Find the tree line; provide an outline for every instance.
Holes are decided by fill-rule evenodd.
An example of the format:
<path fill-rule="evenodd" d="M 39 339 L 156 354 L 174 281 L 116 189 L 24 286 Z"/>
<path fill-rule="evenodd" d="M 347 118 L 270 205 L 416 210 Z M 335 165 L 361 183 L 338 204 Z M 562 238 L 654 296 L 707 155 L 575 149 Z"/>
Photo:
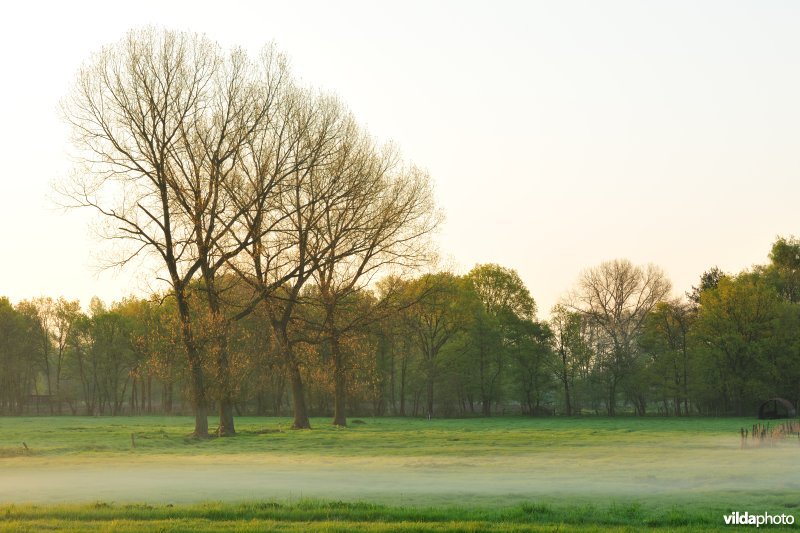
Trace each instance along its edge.
<path fill-rule="evenodd" d="M 676 416 L 709 415 L 753 415 L 761 401 L 780 395 L 795 403 L 800 395 L 800 240 L 780 238 L 772 246 L 769 263 L 732 275 L 712 267 L 683 298 L 670 297 L 670 284 L 660 269 L 623 260 L 610 261 L 584 271 L 572 291 L 552 310 L 550 321 L 537 320 L 535 301 L 515 271 L 495 264 L 478 265 L 465 275 L 439 272 L 411 277 L 388 276 L 341 298 L 331 314 L 328 297 L 315 281 L 298 294 L 286 337 L 296 360 L 288 360 L 273 331 L 264 329 L 269 310 L 263 302 L 241 319 L 227 325 L 228 390 L 219 391 L 220 383 L 209 384 L 209 406 L 229 397 L 236 415 L 293 415 L 296 392 L 301 394 L 309 415 L 330 416 L 334 424 L 346 425 L 348 415 L 442 417 L 508 414 L 545 415 L 626 414 Z M 168 292 L 145 299 L 129 298 L 108 307 L 95 298 L 85 314 L 76 302 L 40 298 L 13 305 L 0 298 L 0 408 L 4 414 L 162 414 L 194 412 L 191 368 L 182 338 L 180 314 L 174 298 Z M 200 280 L 186 290 L 205 376 L 218 373 L 217 321 Z M 232 276 L 219 279 L 227 295 L 219 313 L 234 314 L 246 301 L 235 302 L 234 294 L 249 294 L 244 282 Z"/>

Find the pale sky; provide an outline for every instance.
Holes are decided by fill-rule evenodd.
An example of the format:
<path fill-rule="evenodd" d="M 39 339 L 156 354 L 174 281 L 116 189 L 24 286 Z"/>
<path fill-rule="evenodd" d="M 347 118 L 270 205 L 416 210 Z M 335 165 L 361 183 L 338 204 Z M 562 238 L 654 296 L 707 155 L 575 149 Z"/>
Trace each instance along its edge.
<path fill-rule="evenodd" d="M 775 236 L 800 235 L 800 5 L 790 1 L 726 1 L 372 2 L 242 2 L 168 1 L 17 3 L 4 4 L 0 30 L 0 181 L 0 294 L 18 300 L 44 295 L 78 298 L 86 305 L 94 294 L 107 301 L 148 291 L 151 272 L 97 272 L 109 244 L 98 240 L 89 229 L 93 213 L 59 211 L 52 202 L 52 183 L 70 174 L 68 130 L 59 115 L 59 101 L 67 94 L 80 64 L 102 46 L 119 40 L 127 30 L 149 24 L 204 33 L 224 46 L 241 45 L 255 51 L 271 40 L 291 58 L 294 73 L 307 84 L 337 93 L 376 138 L 395 141 L 407 159 L 428 170 L 434 179 L 438 201 L 447 218 L 438 239 L 442 254 L 464 273 L 477 263 L 492 262 L 516 269 L 527 284 L 543 316 L 575 282 L 583 269 L 617 257 L 662 266 L 681 295 L 712 265 L 734 273 L 764 261 Z"/>

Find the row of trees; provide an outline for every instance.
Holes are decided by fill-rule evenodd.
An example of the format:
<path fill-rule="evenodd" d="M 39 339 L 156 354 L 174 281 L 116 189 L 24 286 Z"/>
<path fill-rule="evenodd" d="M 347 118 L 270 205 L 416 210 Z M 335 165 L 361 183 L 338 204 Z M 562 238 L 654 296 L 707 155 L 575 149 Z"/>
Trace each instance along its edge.
<path fill-rule="evenodd" d="M 392 276 L 342 297 L 332 314 L 324 290 L 314 281 L 299 293 L 287 332 L 308 413 L 332 416 L 335 424 L 346 424 L 346 413 L 405 416 L 461 416 L 519 412 L 532 415 L 630 412 L 682 416 L 695 414 L 752 415 L 759 402 L 771 397 L 800 398 L 800 241 L 780 238 L 772 247 L 770 263 L 732 276 L 711 268 L 685 299 L 670 298 L 670 284 L 656 266 L 638 267 L 625 260 L 611 261 L 585 271 L 569 296 L 552 311 L 549 322 L 537 321 L 535 302 L 515 271 L 494 264 L 479 265 L 463 277 L 444 272 L 409 278 Z M 72 301 L 40 299 L 13 305 L 0 299 L 1 404 L 2 412 L 120 414 L 184 412 L 193 407 L 192 377 L 174 298 L 166 294 L 147 300 L 128 299 L 106 308 L 96 299 L 86 315 Z M 233 409 L 241 414 L 280 415 L 294 408 L 293 371 L 272 331 L 265 333 L 266 304 L 262 303 L 228 328 L 229 396 Z M 200 281 L 187 290 L 191 315 L 199 326 L 197 338 L 204 375 L 216 375 L 217 324 Z M 243 306 L 231 296 L 247 289 L 239 278 L 223 278 L 230 293 L 220 311 L 228 315 Z"/>
<path fill-rule="evenodd" d="M 561 384 L 562 411 L 568 414 L 587 408 L 614 415 L 619 401 L 640 415 L 653 408 L 662 414 L 689 415 L 693 413 L 746 415 L 755 413 L 760 402 L 775 396 L 787 398 L 796 405 L 800 397 L 800 240 L 780 238 L 772 246 L 769 263 L 734 275 L 712 268 L 701 276 L 699 285 L 686 295 L 686 299 L 668 298 L 669 285 L 657 268 L 639 269 L 625 261 L 615 261 L 586 272 L 567 304 L 555 308 L 551 322 L 555 349 L 560 361 L 556 374 Z"/>
<path fill-rule="evenodd" d="M 465 412 L 491 414 L 511 386 L 527 411 L 536 412 L 542 399 L 541 389 L 549 349 L 547 327 L 534 321 L 535 303 L 515 272 L 495 265 L 484 265 L 461 277 L 446 273 L 429 274 L 408 281 L 398 277 L 384 278 L 373 290 L 361 289 L 341 298 L 332 314 L 328 297 L 318 283 L 312 283 L 298 296 L 287 336 L 299 370 L 303 399 L 315 413 L 332 413 L 334 424 L 346 424 L 345 410 L 348 406 L 362 413 L 432 416 Z M 107 307 L 95 299 L 85 315 L 76 303 L 46 298 L 22 302 L 14 308 L 4 299 L 3 331 L 9 331 L 0 347 L 5 363 L 2 379 L 15 384 L 5 389 L 2 407 L 4 413 L 30 412 L 103 414 L 172 412 L 176 393 L 183 407 L 192 405 L 192 368 L 184 363 L 188 355 L 182 340 L 180 316 L 173 299 L 163 295 L 146 300 L 131 298 Z M 260 302 L 250 314 L 230 324 L 227 332 L 228 390 L 235 411 L 282 414 L 287 405 L 294 406 L 293 371 L 273 333 L 263 331 L 268 306 Z M 215 314 L 206 301 L 204 284 L 196 283 L 187 292 L 192 319 L 200 326 L 196 336 L 204 375 L 214 375 L 218 361 L 213 350 L 218 336 Z M 224 278 L 230 293 L 220 311 L 230 315 L 246 302 L 229 302 L 246 285 L 235 278 Z M 513 383 L 508 383 L 510 363 L 515 369 Z"/>

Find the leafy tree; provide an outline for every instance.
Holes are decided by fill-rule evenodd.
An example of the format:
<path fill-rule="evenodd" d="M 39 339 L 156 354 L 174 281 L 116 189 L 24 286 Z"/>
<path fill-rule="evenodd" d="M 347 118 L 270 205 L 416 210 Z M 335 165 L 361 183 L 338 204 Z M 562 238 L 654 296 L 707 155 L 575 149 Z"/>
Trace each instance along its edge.
<path fill-rule="evenodd" d="M 457 335 L 465 331 L 469 326 L 470 314 L 469 309 L 475 305 L 475 297 L 464 280 L 452 274 L 443 272 L 424 276 L 406 284 L 404 298 L 414 303 L 407 308 L 405 319 L 412 334 L 416 348 L 421 357 L 420 368 L 424 378 L 425 411 L 428 417 L 434 416 L 435 389 L 443 370 L 441 356 L 445 348 L 456 339 Z"/>
<path fill-rule="evenodd" d="M 552 346 L 553 334 L 548 325 L 544 323 L 526 320 L 519 320 L 508 330 L 507 337 L 508 343 L 507 347 L 513 366 L 512 378 L 517 388 L 519 400 L 524 412 L 533 415 L 538 414 L 543 408 L 541 404 L 553 387 L 553 363 L 555 354 Z"/>
<path fill-rule="evenodd" d="M 37 362 L 36 367 L 39 379 L 35 380 L 34 390 L 37 395 L 37 415 L 39 406 L 38 396 L 46 396 L 50 414 L 55 414 L 55 406 L 52 401 L 53 389 L 52 385 L 53 371 L 52 372 L 54 350 L 52 334 L 52 322 L 54 318 L 55 303 L 51 297 L 43 297 L 27 301 L 23 301 L 18 304 L 17 310 L 27 317 L 31 325 L 30 337 L 36 343 L 36 349 L 32 352 L 35 356 Z M 40 381 L 43 381 L 44 393 L 40 390 Z"/>
<path fill-rule="evenodd" d="M 727 275 L 715 266 L 701 274 L 700 284 L 697 286 L 692 286 L 692 290 L 686 293 L 687 298 L 696 305 L 700 305 L 701 295 L 703 291 L 716 288 L 722 278 Z"/>
<path fill-rule="evenodd" d="M 591 367 L 592 355 L 591 343 L 586 335 L 586 320 L 582 314 L 570 310 L 562 304 L 553 307 L 549 328 L 552 334 L 552 341 L 554 345 L 555 356 L 552 360 L 553 372 L 563 388 L 564 396 L 564 413 L 568 416 L 579 413 L 580 409 L 578 401 L 577 389 L 581 380 L 586 381 Z"/>
<path fill-rule="evenodd" d="M 692 306 L 677 299 L 658 303 L 648 315 L 642 334 L 641 347 L 650 358 L 646 369 L 664 402 L 665 412 L 669 412 L 668 402 L 671 401 L 675 416 L 690 415 L 690 375 L 693 369 L 693 351 L 690 346 L 690 335 L 696 314 Z"/>
<path fill-rule="evenodd" d="M 13 307 L 7 298 L 3 297 L 0 300 L 0 414 L 21 414 L 25 404 L 26 396 L 34 390 L 36 362 L 34 357 L 36 348 L 35 338 L 31 335 L 35 325 L 29 316 L 19 312 Z"/>
<path fill-rule="evenodd" d="M 764 273 L 773 278 L 777 289 L 783 298 L 792 303 L 800 303 L 800 241 L 794 237 L 787 238 L 779 237 L 773 245 L 769 254 L 770 264 Z"/>
<path fill-rule="evenodd" d="M 58 298 L 53 309 L 52 331 L 55 347 L 55 396 L 58 414 L 61 413 L 63 401 L 67 401 L 74 414 L 75 410 L 73 394 L 64 389 L 64 372 L 67 360 L 67 354 L 70 344 L 75 343 L 76 327 L 83 315 L 79 301 L 68 301 L 63 298 Z"/>
<path fill-rule="evenodd" d="M 490 415 L 492 403 L 501 400 L 503 374 L 511 363 L 510 356 L 512 349 L 518 358 L 512 359 L 529 370 L 523 362 L 529 360 L 520 357 L 524 351 L 521 331 L 534 320 L 536 308 L 535 302 L 516 271 L 493 264 L 476 265 L 465 277 L 470 287 L 475 293 L 481 306 L 474 309 L 468 339 L 471 348 L 468 357 L 474 361 L 473 374 L 477 380 L 477 387 L 483 415 Z"/>
<path fill-rule="evenodd" d="M 695 334 L 703 357 L 704 378 L 714 388 L 722 410 L 741 416 L 751 411 L 756 401 L 768 394 L 778 374 L 777 353 L 786 348 L 781 331 L 785 308 L 776 290 L 760 274 L 745 272 L 733 278 L 723 277 L 716 288 L 704 291 L 701 296 Z"/>
<path fill-rule="evenodd" d="M 424 291 L 411 291 L 411 282 L 405 281 L 395 276 L 389 276 L 376 284 L 380 301 L 387 302 L 387 307 L 393 311 L 383 314 L 375 325 L 375 333 L 378 343 L 378 359 L 383 371 L 384 396 L 388 398 L 393 414 L 407 416 L 407 401 L 413 388 L 413 383 L 422 381 L 422 377 L 415 375 L 419 369 L 418 360 L 420 356 L 417 349 L 416 334 L 410 314 L 415 303 L 414 295 L 422 297 Z"/>

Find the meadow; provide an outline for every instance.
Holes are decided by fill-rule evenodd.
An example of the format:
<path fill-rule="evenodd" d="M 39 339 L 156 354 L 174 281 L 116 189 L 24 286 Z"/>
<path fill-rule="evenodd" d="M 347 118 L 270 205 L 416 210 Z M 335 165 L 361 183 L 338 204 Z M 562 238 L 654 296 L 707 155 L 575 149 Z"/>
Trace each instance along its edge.
<path fill-rule="evenodd" d="M 312 419 L 313 431 L 291 431 L 289 418 L 237 418 L 238 437 L 200 441 L 190 438 L 191 419 L 183 417 L 38 417 L 0 419 L 0 531 L 79 531 L 87 529 L 117 531 L 305 531 L 549 531 L 553 530 L 634 531 L 645 527 L 664 531 L 727 530 L 722 516 L 733 511 L 797 515 L 800 498 L 800 442 L 795 436 L 771 446 L 741 448 L 739 428 L 752 426 L 754 419 L 720 418 L 491 418 L 440 420 L 366 418 L 345 428 L 332 427 L 327 419 Z"/>

